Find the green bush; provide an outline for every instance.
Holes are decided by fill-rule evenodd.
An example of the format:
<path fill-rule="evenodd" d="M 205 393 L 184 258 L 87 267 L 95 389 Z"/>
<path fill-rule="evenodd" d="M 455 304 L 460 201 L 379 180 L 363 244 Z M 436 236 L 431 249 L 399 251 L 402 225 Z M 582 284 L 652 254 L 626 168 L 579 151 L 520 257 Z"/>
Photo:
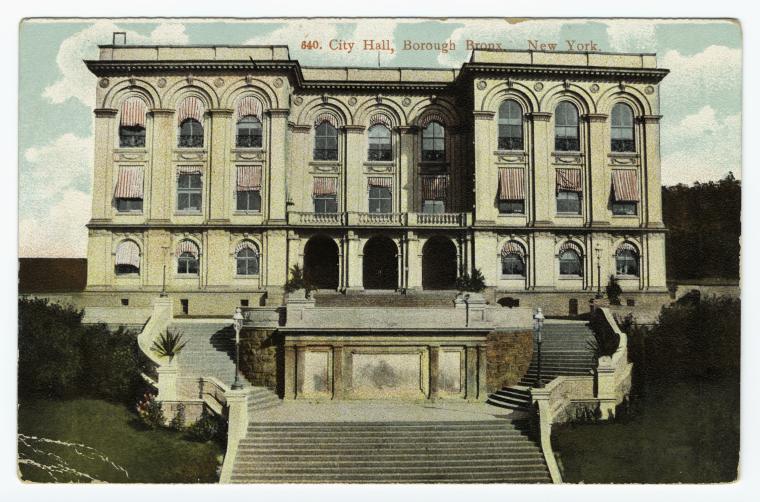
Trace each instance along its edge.
<path fill-rule="evenodd" d="M 466 292 L 482 292 L 485 288 L 485 279 L 480 269 L 474 269 L 472 276 L 466 273 L 458 277 L 456 281 L 456 287 L 459 291 Z"/>
<path fill-rule="evenodd" d="M 297 263 L 290 268 L 290 277 L 286 283 L 284 288 L 286 293 L 291 293 L 304 288 L 307 297 L 309 298 L 310 292 L 314 290 L 314 287 L 310 281 L 306 276 L 302 268 Z"/>
<path fill-rule="evenodd" d="M 611 305 L 620 305 L 620 297 L 622 293 L 622 289 L 618 281 L 614 275 L 610 275 L 608 283 L 606 287 L 606 295 L 609 300 Z"/>
<path fill-rule="evenodd" d="M 165 426 L 165 417 L 162 408 L 161 403 L 156 400 L 154 394 L 150 393 L 145 393 L 141 401 L 136 406 L 136 410 L 141 423 L 146 427 L 150 429 L 157 429 Z"/>
<path fill-rule="evenodd" d="M 175 415 L 172 419 L 169 425 L 170 428 L 179 431 L 184 429 L 186 421 L 185 407 L 183 403 L 178 403 L 177 410 Z"/>
<path fill-rule="evenodd" d="M 612 356 L 618 349 L 620 342 L 620 337 L 607 322 L 605 317 L 601 310 L 598 309 L 594 311 L 589 324 L 593 334 L 593 339 L 589 341 L 589 348 L 594 354 L 596 358 L 607 356 Z"/>
<path fill-rule="evenodd" d="M 216 441 L 223 442 L 226 438 L 226 421 L 221 417 L 211 414 L 204 408 L 200 419 L 190 426 L 187 430 L 189 439 L 200 442 Z"/>

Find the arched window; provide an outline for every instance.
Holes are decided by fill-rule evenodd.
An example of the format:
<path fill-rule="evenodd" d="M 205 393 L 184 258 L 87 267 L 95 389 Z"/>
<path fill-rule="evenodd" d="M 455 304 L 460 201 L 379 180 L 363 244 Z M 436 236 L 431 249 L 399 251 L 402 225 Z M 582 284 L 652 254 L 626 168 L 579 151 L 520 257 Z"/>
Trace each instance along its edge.
<path fill-rule="evenodd" d="M 146 107 L 145 102 L 141 99 L 136 97 L 132 97 L 125 100 L 122 104 L 120 112 L 119 139 L 119 146 L 122 148 L 141 147 L 145 147 L 145 121 Z"/>
<path fill-rule="evenodd" d="M 128 240 L 120 242 L 117 247 L 115 255 L 115 275 L 122 275 L 139 274 L 140 264 L 140 253 L 138 245 L 133 241 Z"/>
<path fill-rule="evenodd" d="M 368 160 L 373 161 L 388 161 L 392 160 L 391 133 L 390 129 L 383 124 L 374 124 L 369 129 L 369 141 Z"/>
<path fill-rule="evenodd" d="M 628 243 L 624 243 L 616 250 L 616 274 L 619 275 L 634 276 L 638 277 L 639 273 L 639 265 L 638 254 L 634 246 Z"/>
<path fill-rule="evenodd" d="M 566 101 L 559 103 L 555 110 L 555 151 L 580 151 L 579 132 L 579 115 L 578 110 L 575 105 Z"/>
<path fill-rule="evenodd" d="M 525 276 L 525 255 L 521 245 L 514 241 L 509 241 L 503 246 L 501 253 L 502 275 L 510 275 Z"/>
<path fill-rule="evenodd" d="M 567 276 L 582 276 L 582 269 L 580 255 L 579 251 L 574 247 L 567 247 L 561 250 L 559 256 L 559 269 L 560 275 Z"/>
<path fill-rule="evenodd" d="M 328 121 L 323 121 L 316 126 L 315 137 L 314 160 L 338 160 L 338 132 L 336 127 Z"/>
<path fill-rule="evenodd" d="M 260 121 L 256 116 L 243 116 L 237 123 L 236 140 L 236 146 L 240 148 L 262 148 L 262 125 Z"/>
<path fill-rule="evenodd" d="M 246 276 L 259 274 L 259 255 L 257 250 L 253 244 L 249 242 L 243 242 L 238 247 L 236 254 L 236 267 L 237 275 Z"/>
<path fill-rule="evenodd" d="M 635 152 L 633 114 L 631 107 L 624 103 L 618 103 L 612 108 L 611 125 L 611 150 L 614 152 Z"/>
<path fill-rule="evenodd" d="M 498 150 L 523 150 L 523 114 L 521 106 L 515 100 L 507 100 L 502 103 L 499 109 L 498 118 Z"/>
<path fill-rule="evenodd" d="M 195 243 L 189 240 L 185 240 L 179 243 L 177 251 L 177 273 L 187 275 L 197 275 L 199 270 L 199 250 Z"/>
<path fill-rule="evenodd" d="M 203 147 L 203 126 L 197 119 L 190 118 L 183 121 L 180 125 L 178 146 L 184 148 Z"/>
<path fill-rule="evenodd" d="M 445 161 L 445 129 L 443 125 L 436 121 L 432 121 L 423 129 L 422 136 L 422 161 Z"/>

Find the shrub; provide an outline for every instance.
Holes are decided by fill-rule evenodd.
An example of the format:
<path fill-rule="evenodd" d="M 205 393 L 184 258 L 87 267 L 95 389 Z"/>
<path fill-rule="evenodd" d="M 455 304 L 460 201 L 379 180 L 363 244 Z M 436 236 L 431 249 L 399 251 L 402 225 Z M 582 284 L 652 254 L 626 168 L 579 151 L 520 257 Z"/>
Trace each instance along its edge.
<path fill-rule="evenodd" d="M 182 342 L 183 333 L 179 331 L 167 330 L 160 335 L 158 339 L 153 341 L 153 345 L 151 346 L 151 350 L 157 353 L 161 357 L 166 357 L 171 360 L 182 351 L 187 342 Z"/>
<path fill-rule="evenodd" d="M 459 291 L 466 292 L 482 292 L 485 288 L 485 282 L 484 277 L 480 269 L 474 269 L 472 276 L 466 273 L 458 277 L 456 281 L 456 287 Z"/>
<path fill-rule="evenodd" d="M 175 415 L 172 419 L 169 425 L 170 428 L 176 430 L 184 430 L 186 421 L 185 407 L 183 403 L 178 403 L 177 410 Z"/>
<path fill-rule="evenodd" d="M 200 419 L 188 428 L 188 437 L 194 441 L 203 442 L 214 440 L 223 442 L 226 437 L 226 421 L 221 417 L 211 414 L 204 408 Z"/>
<path fill-rule="evenodd" d="M 594 354 L 597 359 L 606 356 L 612 356 L 618 349 L 620 342 L 620 337 L 611 326 L 607 323 L 606 318 L 601 310 L 599 309 L 594 311 L 589 324 L 594 337 L 589 343 L 589 348 Z"/>
<path fill-rule="evenodd" d="M 142 399 L 136 406 L 136 410 L 141 423 L 151 430 L 165 426 L 165 418 L 162 409 L 161 404 L 155 399 L 155 395 L 151 393 L 145 393 Z"/>
<path fill-rule="evenodd" d="M 140 362 L 136 335 L 120 328 L 115 332 L 110 332 L 104 324 L 93 326 L 85 326 L 81 342 L 82 365 L 81 389 L 84 394 L 127 404 L 133 403 L 141 394 L 144 384 L 140 376 Z"/>
<path fill-rule="evenodd" d="M 620 305 L 620 297 L 622 293 L 622 289 L 618 281 L 614 275 L 610 275 L 609 281 L 606 287 L 606 293 L 611 305 Z"/>
<path fill-rule="evenodd" d="M 306 297 L 309 297 L 310 293 L 314 288 L 310 281 L 305 275 L 303 269 L 296 263 L 290 270 L 290 277 L 285 285 L 285 293 L 291 293 L 301 289 L 304 289 L 306 293 Z"/>

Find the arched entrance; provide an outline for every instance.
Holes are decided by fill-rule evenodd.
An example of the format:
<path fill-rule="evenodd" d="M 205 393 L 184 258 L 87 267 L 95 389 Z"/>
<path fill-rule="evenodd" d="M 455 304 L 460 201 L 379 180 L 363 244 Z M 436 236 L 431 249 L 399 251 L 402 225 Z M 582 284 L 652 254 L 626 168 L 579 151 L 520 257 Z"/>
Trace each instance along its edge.
<path fill-rule="evenodd" d="M 442 236 L 436 236 L 428 240 L 423 247 L 422 268 L 422 283 L 423 289 L 433 290 L 448 289 L 455 289 L 457 274 L 457 254 L 455 245 L 450 239 Z"/>
<path fill-rule="evenodd" d="M 381 289 L 396 290 L 398 283 L 398 273 L 397 250 L 396 244 L 389 237 L 379 236 L 375 236 L 368 240 L 364 247 L 363 256 L 363 285 L 365 289 Z"/>
<path fill-rule="evenodd" d="M 304 249 L 304 276 L 312 285 L 318 289 L 332 289 L 334 290 L 338 288 L 338 247 L 334 240 L 326 236 L 316 236 L 309 239 Z"/>

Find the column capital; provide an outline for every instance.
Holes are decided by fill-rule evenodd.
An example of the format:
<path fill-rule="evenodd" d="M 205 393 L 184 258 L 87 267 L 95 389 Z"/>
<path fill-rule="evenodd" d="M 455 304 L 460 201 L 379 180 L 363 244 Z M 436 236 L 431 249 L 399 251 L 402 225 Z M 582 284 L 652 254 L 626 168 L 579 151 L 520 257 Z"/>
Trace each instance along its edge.
<path fill-rule="evenodd" d="M 361 125 L 345 125 L 340 128 L 350 134 L 360 134 L 364 132 L 365 130 L 365 126 Z"/>
<path fill-rule="evenodd" d="M 115 117 L 119 111 L 117 109 L 105 108 L 97 108 L 92 110 L 97 118 L 102 118 Z"/>
<path fill-rule="evenodd" d="M 552 113 L 548 112 L 531 112 L 526 115 L 535 122 L 549 122 L 552 116 Z"/>
<path fill-rule="evenodd" d="M 661 117 L 662 119 L 662 115 L 643 115 L 639 118 L 643 123 L 648 124 L 659 124 Z"/>
<path fill-rule="evenodd" d="M 606 122 L 608 116 L 607 114 L 595 113 L 588 113 L 590 114 L 585 114 L 584 117 L 589 123 L 601 123 Z"/>
<path fill-rule="evenodd" d="M 290 122 L 288 125 L 292 132 L 301 133 L 308 133 L 311 131 L 312 127 L 313 126 L 301 124 L 297 124 Z"/>
<path fill-rule="evenodd" d="M 274 109 L 269 109 L 266 113 L 272 118 L 286 118 L 289 116 L 290 110 L 286 108 L 272 108 Z"/>
<path fill-rule="evenodd" d="M 412 125 L 408 125 L 410 126 L 397 126 L 396 129 L 399 133 L 404 134 L 415 134 L 419 131 L 419 127 Z"/>
<path fill-rule="evenodd" d="M 495 116 L 495 112 L 491 111 L 477 110 L 473 111 L 473 116 L 475 120 L 492 120 Z"/>
<path fill-rule="evenodd" d="M 172 115 L 176 112 L 175 111 L 174 109 L 166 108 L 154 108 L 150 110 L 150 112 L 153 116 L 164 115 Z"/>

